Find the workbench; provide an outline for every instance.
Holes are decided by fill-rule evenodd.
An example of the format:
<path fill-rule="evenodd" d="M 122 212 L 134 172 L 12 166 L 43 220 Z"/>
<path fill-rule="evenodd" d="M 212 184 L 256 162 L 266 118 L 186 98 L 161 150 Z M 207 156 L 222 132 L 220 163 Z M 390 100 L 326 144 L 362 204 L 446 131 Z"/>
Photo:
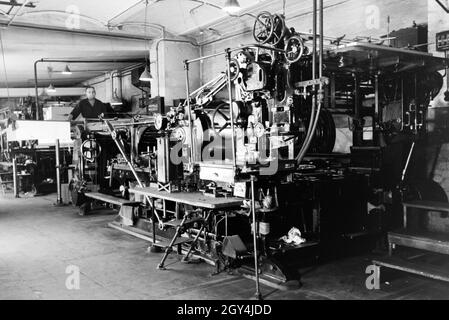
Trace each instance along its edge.
<path fill-rule="evenodd" d="M 153 247 L 160 246 L 167 248 L 174 245 L 178 247 L 178 254 L 181 254 L 182 250 L 181 246 L 183 242 L 176 242 L 176 240 L 190 241 L 192 244 L 186 255 L 187 258 L 193 247 L 193 245 L 197 240 L 203 231 L 205 239 L 208 233 L 204 228 L 210 217 L 213 216 L 213 220 L 218 218 L 215 214 L 219 211 L 223 211 L 226 223 L 225 236 L 227 236 L 227 220 L 228 214 L 227 210 L 238 208 L 243 205 L 243 199 L 236 197 L 213 197 L 205 195 L 200 192 L 174 192 L 170 193 L 166 191 L 160 191 L 153 187 L 136 187 L 128 189 L 131 194 L 140 195 L 147 197 L 151 207 L 153 227 L 152 225 Z M 187 238 L 180 237 L 179 230 L 184 224 L 191 223 L 196 219 L 190 217 L 188 212 L 182 214 L 180 208 L 183 205 L 189 205 L 200 209 L 202 213 L 202 224 L 194 240 Z M 175 219 L 170 221 L 166 221 L 165 225 L 176 229 L 176 233 L 171 243 L 157 244 L 156 235 L 156 216 L 158 211 L 162 212 L 164 221 L 167 217 L 167 213 L 174 213 Z M 171 211 L 167 209 L 167 201 L 175 203 L 175 210 Z M 162 200 L 162 208 L 156 208 L 155 200 Z M 162 261 L 164 261 L 169 251 L 167 251 Z M 215 229 L 215 237 L 217 234 L 217 229 Z M 184 214 L 184 219 L 180 216 Z M 217 228 L 217 223 L 215 223 L 215 228 Z M 161 262 L 160 266 L 163 266 L 163 262 Z M 186 220 L 187 215 L 189 218 Z"/>
<path fill-rule="evenodd" d="M 243 204 L 243 199 L 236 197 L 214 197 L 206 196 L 200 192 L 175 192 L 169 193 L 165 191 L 159 191 L 155 188 L 149 187 L 143 188 L 137 187 L 135 188 L 130 188 L 129 191 L 131 193 L 147 196 L 151 198 L 166 200 L 193 206 L 201 208 L 210 209 L 223 209 L 239 207 Z"/>

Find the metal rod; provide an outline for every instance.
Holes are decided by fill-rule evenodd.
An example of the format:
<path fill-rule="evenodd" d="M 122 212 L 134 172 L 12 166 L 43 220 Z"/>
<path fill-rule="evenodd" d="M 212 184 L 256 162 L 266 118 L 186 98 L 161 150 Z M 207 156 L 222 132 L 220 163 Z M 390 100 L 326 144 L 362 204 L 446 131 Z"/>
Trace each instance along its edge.
<path fill-rule="evenodd" d="M 190 150 L 190 159 L 189 163 L 191 164 L 195 162 L 194 155 L 193 134 L 191 116 L 190 92 L 189 75 L 189 63 L 185 60 L 184 65 L 186 73 L 186 78 L 187 104 L 188 122 L 189 126 L 189 130 Z"/>
<path fill-rule="evenodd" d="M 57 204 L 62 204 L 61 184 L 61 180 L 60 161 L 60 144 L 59 139 L 56 139 L 55 149 L 56 155 L 56 170 L 57 190 Z"/>
<path fill-rule="evenodd" d="M 19 198 L 18 191 L 18 184 L 17 167 L 17 161 L 14 155 L 13 162 L 13 178 L 14 196 L 15 198 Z"/>
<path fill-rule="evenodd" d="M 322 78 L 323 76 L 323 68 L 324 48 L 324 22 L 323 15 L 324 13 L 323 0 L 320 0 L 319 5 L 319 34 L 320 32 L 319 41 L 319 77 Z M 320 83 L 320 91 L 322 88 L 322 83 Z"/>
<path fill-rule="evenodd" d="M 227 68 L 227 75 L 228 85 L 229 107 L 230 112 L 231 132 L 231 143 L 233 159 L 233 165 L 235 169 L 236 167 L 236 158 L 235 137 L 235 130 L 234 125 L 233 106 L 232 88 L 231 73 L 231 53 L 228 49 L 227 52 L 226 56 Z"/>
<path fill-rule="evenodd" d="M 238 47 L 232 48 L 228 48 L 225 53 L 226 55 L 228 52 L 241 51 L 246 48 L 260 48 L 277 52 L 281 52 L 282 53 L 286 51 L 281 49 L 280 49 L 262 45 L 257 44 L 254 44 L 250 45 L 242 45 Z M 224 53 L 214 53 L 216 54 L 212 54 L 204 56 L 189 60 L 185 61 L 188 63 L 199 62 L 208 59 L 216 57 L 221 55 Z"/>
<path fill-rule="evenodd" d="M 255 188 L 254 183 L 256 178 L 252 174 L 251 179 L 251 206 L 253 225 L 253 234 L 254 256 L 255 277 L 256 281 L 256 291 L 255 295 L 258 300 L 261 300 L 262 298 L 260 291 L 259 280 L 258 256 L 257 247 L 257 233 L 256 220 L 255 199 Z"/>
<path fill-rule="evenodd" d="M 35 89 L 36 107 L 36 120 L 39 120 L 39 105 L 38 88 L 37 65 L 37 64 L 39 61 L 39 60 L 34 62 L 34 71 L 35 85 Z"/>
<path fill-rule="evenodd" d="M 316 43 L 317 35 L 317 26 L 316 28 L 317 20 L 317 0 L 313 0 L 313 38 L 312 65 L 312 79 L 316 79 L 316 61 L 317 41 Z"/>
<path fill-rule="evenodd" d="M 312 103 L 311 114 L 307 131 L 303 144 L 296 159 L 299 166 L 308 149 L 313 138 L 315 128 L 318 120 L 321 107 L 321 103 L 319 103 L 317 108 L 317 98 L 315 93 L 312 97 Z M 313 0 L 313 33 L 312 68 L 312 80 L 316 80 L 317 76 L 316 68 L 317 52 L 317 0 Z M 320 35 L 320 37 L 320 44 L 324 41 Z M 313 87 L 313 91 L 317 90 L 315 84 Z M 320 92 L 322 87 L 320 82 Z"/>
<path fill-rule="evenodd" d="M 223 54 L 223 53 L 219 52 L 221 53 L 217 53 L 201 57 L 193 59 L 192 59 L 185 61 L 189 64 L 194 62 L 198 62 L 211 58 L 219 56 Z"/>
<path fill-rule="evenodd" d="M 407 169 L 408 169 L 409 163 L 414 149 L 415 143 L 415 141 L 414 141 L 411 146 L 407 159 L 405 166 L 402 173 L 401 181 L 404 181 Z"/>
<path fill-rule="evenodd" d="M 206 223 L 207 223 L 209 218 L 212 213 L 212 210 L 210 210 L 206 216 L 198 232 L 190 246 L 187 253 L 186 254 L 183 259 L 183 261 L 188 261 L 188 258 L 191 253 L 193 250 L 194 246 L 197 242 L 199 238 L 205 227 Z M 204 236 L 205 239 L 207 237 L 207 233 L 205 233 Z"/>
<path fill-rule="evenodd" d="M 375 139 L 374 135 L 378 135 L 377 128 L 378 130 L 378 125 L 382 119 L 381 110 L 380 111 L 379 92 L 379 75 L 375 74 L 374 78 L 375 84 L 374 82 L 375 90 L 375 108 L 374 117 L 372 125 L 373 131 L 373 139 Z"/>

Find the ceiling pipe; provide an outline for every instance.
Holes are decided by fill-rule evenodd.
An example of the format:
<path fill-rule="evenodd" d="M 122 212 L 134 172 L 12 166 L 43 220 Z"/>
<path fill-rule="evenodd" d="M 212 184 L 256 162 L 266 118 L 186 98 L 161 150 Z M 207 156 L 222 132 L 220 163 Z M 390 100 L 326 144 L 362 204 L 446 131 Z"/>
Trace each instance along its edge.
<path fill-rule="evenodd" d="M 92 36 L 104 38 L 123 39 L 130 40 L 149 41 L 154 39 L 146 36 L 142 36 L 127 34 L 122 34 L 107 32 L 95 31 L 91 31 L 76 29 L 68 29 L 60 27 L 55 27 L 40 25 L 13 22 L 10 27 L 22 28 L 27 29 L 48 31 L 57 32 L 67 33 L 72 35 L 76 34 L 79 35 Z M 5 22 L 0 22 L 0 27 L 8 27 L 8 24 Z"/>
<path fill-rule="evenodd" d="M 35 11 L 25 12 L 20 14 L 16 14 L 16 16 L 22 17 L 23 16 L 41 14 L 54 14 L 71 15 L 68 12 L 60 10 L 37 10 L 39 11 Z M 102 21 L 86 15 L 78 14 L 76 15 L 83 19 L 89 20 L 98 24 L 103 25 L 101 26 L 106 27 L 108 26 L 106 22 Z"/>
<path fill-rule="evenodd" d="M 58 63 L 56 62 L 67 63 L 133 63 L 142 61 L 138 59 L 118 60 L 120 59 L 98 60 L 93 60 L 95 59 L 90 60 L 68 59 L 51 59 L 41 58 L 43 59 L 36 60 L 34 63 L 35 92 L 36 104 L 36 120 L 39 120 L 39 102 L 38 87 L 37 64 L 40 63 L 47 62 L 51 62 Z"/>
<path fill-rule="evenodd" d="M 130 75 L 132 70 L 136 68 L 142 67 L 143 66 L 147 64 L 145 63 L 140 63 L 138 64 L 129 66 L 129 67 L 124 68 L 119 71 L 117 71 L 113 72 L 112 76 L 115 77 L 121 77 L 125 76 Z M 105 77 L 103 80 L 94 82 L 89 82 L 89 80 L 87 80 L 88 85 L 95 85 L 100 83 L 104 83 L 104 82 L 109 79 Z M 120 74 L 119 76 L 115 76 L 115 74 Z"/>
<path fill-rule="evenodd" d="M 159 29 L 161 33 L 161 38 L 164 38 L 166 34 L 166 30 L 165 27 L 159 24 L 150 23 L 138 22 L 126 22 L 124 23 L 120 23 L 113 25 L 108 25 L 109 28 L 118 28 L 124 26 L 134 26 L 155 27 Z"/>
<path fill-rule="evenodd" d="M 132 9 L 145 2 L 147 0 L 141 0 L 139 1 L 133 5 L 121 12 L 115 16 L 108 20 L 108 24 L 115 19 L 116 19 Z"/>
<path fill-rule="evenodd" d="M 145 24 L 140 22 L 127 22 L 115 24 L 110 24 L 110 20 L 107 22 L 102 21 L 86 15 L 79 14 L 78 16 L 87 20 L 89 20 L 98 24 L 108 29 L 109 30 L 112 28 L 118 28 L 122 26 L 132 25 L 141 26 L 141 25 L 145 26 Z M 36 14 L 58 14 L 67 15 L 69 14 L 65 11 L 57 10 L 41 10 L 37 11 L 34 11 L 22 13 L 19 16 L 31 15 Z M 153 23 L 151 24 L 147 24 L 147 26 L 153 27 L 159 29 L 161 33 L 161 37 L 165 37 L 165 27 L 159 24 L 155 24 Z"/>

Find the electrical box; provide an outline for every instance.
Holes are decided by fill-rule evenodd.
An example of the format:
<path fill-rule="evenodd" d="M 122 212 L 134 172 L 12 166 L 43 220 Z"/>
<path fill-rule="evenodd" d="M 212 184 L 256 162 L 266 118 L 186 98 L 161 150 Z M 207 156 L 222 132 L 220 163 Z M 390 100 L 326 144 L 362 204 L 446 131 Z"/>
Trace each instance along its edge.
<path fill-rule="evenodd" d="M 449 30 L 441 32 L 440 32 L 436 34 L 436 50 L 439 51 L 449 51 Z"/>
<path fill-rule="evenodd" d="M 163 114 L 167 113 L 165 111 L 165 106 L 164 97 L 157 96 L 157 97 L 152 98 L 148 99 L 147 104 L 147 114 L 149 115 L 153 115 L 156 113 Z"/>
<path fill-rule="evenodd" d="M 391 46 L 398 48 L 406 48 L 409 46 L 414 46 L 417 51 L 428 52 L 428 30 L 427 25 L 415 25 L 417 26 L 397 30 L 390 33 L 389 36 L 395 38 L 391 40 Z"/>

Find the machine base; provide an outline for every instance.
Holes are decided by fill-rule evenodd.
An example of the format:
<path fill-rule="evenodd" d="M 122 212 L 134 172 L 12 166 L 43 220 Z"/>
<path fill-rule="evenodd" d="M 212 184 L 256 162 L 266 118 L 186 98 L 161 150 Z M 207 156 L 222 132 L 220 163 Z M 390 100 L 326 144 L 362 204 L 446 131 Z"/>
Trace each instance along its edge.
<path fill-rule="evenodd" d="M 302 285 L 300 280 L 300 276 L 299 272 L 295 269 L 291 268 L 287 268 L 275 260 L 271 258 L 265 257 L 261 257 L 260 261 L 259 278 L 260 283 L 274 288 L 282 291 L 293 290 L 299 289 Z M 238 272 L 245 277 L 254 280 L 256 279 L 255 274 L 254 267 L 249 265 L 244 265 L 238 269 Z"/>

